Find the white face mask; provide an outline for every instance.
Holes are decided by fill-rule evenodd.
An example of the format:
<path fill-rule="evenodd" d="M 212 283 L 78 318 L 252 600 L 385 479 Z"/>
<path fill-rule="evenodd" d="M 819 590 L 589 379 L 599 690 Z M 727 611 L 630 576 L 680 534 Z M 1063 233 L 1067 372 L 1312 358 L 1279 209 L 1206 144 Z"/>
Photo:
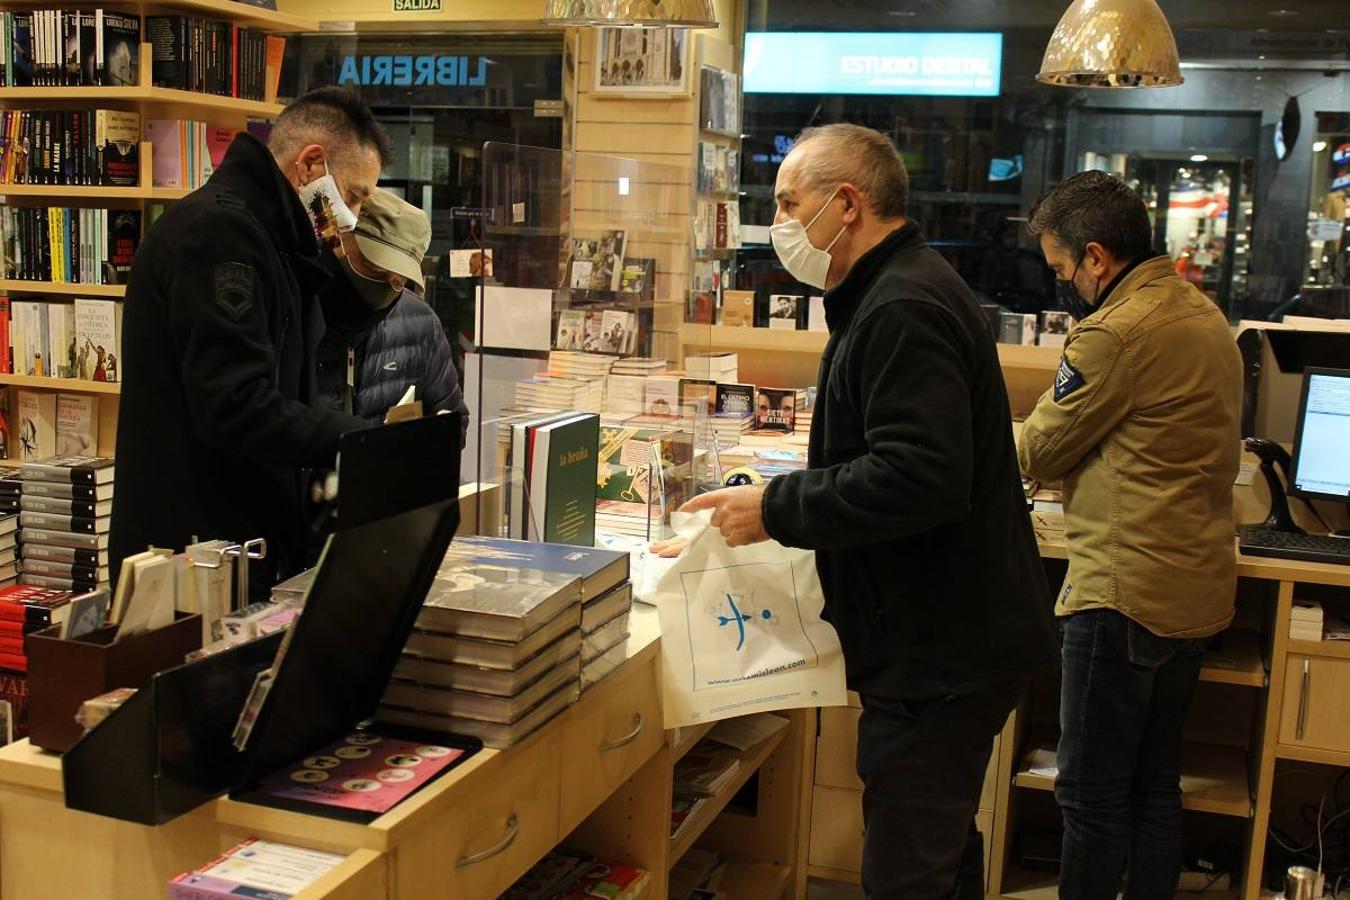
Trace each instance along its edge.
<path fill-rule="evenodd" d="M 825 288 L 832 259 L 830 251 L 847 229 L 844 225 L 825 249 L 816 248 L 809 239 L 808 232 L 839 192 L 837 187 L 813 218 L 805 225 L 793 217 L 770 228 L 771 242 L 779 259 L 789 274 L 801 282 L 821 289 Z"/>
<path fill-rule="evenodd" d="M 317 238 L 324 247 L 339 253 L 340 233 L 354 231 L 358 218 L 347 205 L 324 161 L 325 175 L 298 188 L 299 198 L 313 224 Z"/>

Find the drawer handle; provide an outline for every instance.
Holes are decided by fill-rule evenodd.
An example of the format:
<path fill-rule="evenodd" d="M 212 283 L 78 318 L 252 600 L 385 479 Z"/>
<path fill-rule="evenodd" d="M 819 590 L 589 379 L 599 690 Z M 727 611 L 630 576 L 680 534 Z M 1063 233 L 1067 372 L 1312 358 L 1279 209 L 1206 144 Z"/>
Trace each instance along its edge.
<path fill-rule="evenodd" d="M 1295 740 L 1303 740 L 1304 738 L 1308 709 L 1311 677 L 1310 660 L 1304 658 L 1301 684 Z"/>
<path fill-rule="evenodd" d="M 518 818 L 513 812 L 507 819 L 507 833 L 499 843 L 481 852 L 460 858 L 455 864 L 455 869 L 464 869 L 481 863 L 499 855 L 508 849 L 515 841 L 519 832 Z"/>
<path fill-rule="evenodd" d="M 599 748 L 601 752 L 609 752 L 623 747 L 633 742 L 639 737 L 643 730 L 645 723 L 643 715 L 639 712 L 634 714 L 634 727 L 631 732 L 611 742 L 602 743 Z"/>

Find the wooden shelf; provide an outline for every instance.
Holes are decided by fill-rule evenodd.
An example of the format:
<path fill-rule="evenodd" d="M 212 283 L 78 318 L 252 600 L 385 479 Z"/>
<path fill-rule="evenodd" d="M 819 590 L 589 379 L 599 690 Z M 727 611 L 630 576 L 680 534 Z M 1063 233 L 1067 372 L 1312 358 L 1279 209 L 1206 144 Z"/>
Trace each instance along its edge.
<path fill-rule="evenodd" d="M 1338 659 L 1350 659 L 1350 641 L 1323 641 L 1289 640 L 1288 645 L 1288 654 L 1293 655 L 1319 658 Z"/>
<path fill-rule="evenodd" d="M 99 285 L 60 283 L 36 281 L 0 279 L 0 291 L 11 293 L 36 294 L 54 294 L 83 297 L 110 298 L 120 298 L 125 296 L 126 285 Z"/>
<path fill-rule="evenodd" d="M 1183 808 L 1192 811 L 1250 819 L 1252 813 L 1252 804 L 1247 767 L 1246 753 L 1242 749 L 1220 745 L 1191 743 L 1185 748 L 1181 781 Z M 1014 775 L 1014 785 L 1030 790 L 1053 791 L 1055 779 L 1023 770 Z"/>
<path fill-rule="evenodd" d="M 707 735 L 716 724 L 716 722 L 709 722 L 703 724 L 683 727 L 671 730 L 670 735 L 676 740 L 671 745 L 671 762 L 672 766 L 685 756 L 695 745 Z"/>
<path fill-rule="evenodd" d="M 0 2 L 0 9 L 74 8 L 79 9 L 102 6 L 143 15 L 148 14 L 186 12 L 227 20 L 235 24 L 276 33 L 291 32 L 314 32 L 320 30 L 318 21 L 286 13 L 254 6 L 235 0 L 161 0 L 102 3 L 82 3 L 77 0 L 64 0 L 64 2 Z"/>
<path fill-rule="evenodd" d="M 739 768 L 731 780 L 722 791 L 710 798 L 687 820 L 684 828 L 672 842 L 671 851 L 668 857 L 669 864 L 673 867 L 695 843 L 707 828 L 722 812 L 731 800 L 759 769 L 778 746 L 790 730 L 785 728 L 780 730 L 762 743 L 739 756 L 740 763 Z M 731 893 L 727 896 L 741 897 L 737 894 Z"/>
<path fill-rule="evenodd" d="M 120 394 L 122 384 L 74 379 L 6 374 L 0 374 L 0 385 L 63 391 L 75 393 Z"/>
<path fill-rule="evenodd" d="M 0 88 L 0 103 L 56 102 L 73 103 L 130 101 L 148 104 L 174 106 L 209 112 L 215 111 L 261 118 L 274 118 L 283 110 L 283 105 L 201 93 L 142 85 L 134 86 L 36 87 Z"/>
<path fill-rule="evenodd" d="M 1058 873 L 1027 869 L 1014 865 L 1006 873 L 1002 897 L 1006 900 L 1058 900 Z M 1239 900 L 1240 894 L 1237 890 L 1220 891 L 1210 890 L 1202 893 L 1182 891 L 1175 893 L 1176 900 L 1196 900 L 1200 898 L 1207 900 Z"/>
<path fill-rule="evenodd" d="M 1279 743 L 1275 746 L 1275 754 L 1279 758 L 1344 768 L 1350 768 L 1350 751 L 1318 748 Z"/>
<path fill-rule="evenodd" d="M 790 867 L 763 863 L 728 861 L 717 889 L 717 894 L 736 900 L 780 900 L 783 896 L 791 875 Z"/>
<path fill-rule="evenodd" d="M 0 195 L 8 197 L 32 197 L 79 200 L 109 200 L 128 199 L 173 201 L 188 195 L 186 190 L 140 186 L 86 186 L 3 184 L 0 188 Z"/>
<path fill-rule="evenodd" d="M 1259 635 L 1255 632 L 1245 629 L 1231 629 L 1223 633 L 1224 649 L 1219 652 L 1206 654 L 1199 678 L 1205 682 L 1262 688 L 1268 684 L 1268 671 L 1261 651 Z M 1221 659 L 1231 664 L 1218 664 Z"/>
<path fill-rule="evenodd" d="M 796 330 L 773 330 L 766 328 L 685 323 L 680 328 L 680 338 L 687 352 L 696 351 L 703 349 L 761 351 L 781 353 L 806 353 L 818 355 L 822 352 L 829 337 L 828 333 Z"/>

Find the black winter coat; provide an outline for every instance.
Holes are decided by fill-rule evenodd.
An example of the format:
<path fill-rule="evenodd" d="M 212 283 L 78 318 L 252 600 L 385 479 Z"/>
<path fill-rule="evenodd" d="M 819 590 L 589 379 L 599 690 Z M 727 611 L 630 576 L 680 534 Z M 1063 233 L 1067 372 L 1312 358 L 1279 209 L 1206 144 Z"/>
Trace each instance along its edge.
<path fill-rule="evenodd" d="M 806 470 L 784 474 L 768 484 L 763 507 L 766 531 L 784 545 L 815 549 L 829 617 L 840 636 L 850 687 L 866 695 L 913 700 L 969 692 L 1012 680 L 1057 659 L 1048 586 L 1034 540 L 1017 464 L 1007 397 L 995 344 L 973 295 L 957 273 L 924 241 L 916 225 L 901 227 L 861 259 L 824 300 L 830 337 L 822 358 Z"/>
<path fill-rule="evenodd" d="M 427 415 L 444 411 L 461 413 L 467 428 L 468 416 L 450 346 L 439 319 L 429 305 L 408 289 L 383 315 L 372 315 L 352 289 L 339 276 L 321 294 L 327 327 L 318 349 L 318 400 L 326 409 L 347 410 L 348 352 L 352 358 L 351 412 L 372 424 L 381 424 L 388 409 L 399 401 L 409 385 L 416 385 L 416 395 Z"/>
<path fill-rule="evenodd" d="M 302 467 L 332 466 L 340 434 L 366 426 L 361 419 L 307 405 L 315 393 L 313 358 L 323 322 L 315 295 L 329 277 L 318 264 L 318 246 L 308 217 L 265 146 L 247 133 L 239 135 L 206 185 L 172 206 L 147 232 L 135 258 L 125 300 L 123 342 L 124 358 L 110 555 L 115 571 L 122 558 L 152 545 L 179 550 L 194 539 L 268 540 L 268 559 L 252 567 L 253 594 L 265 596 L 268 585 L 294 572 L 304 561 L 306 527 L 302 509 Z"/>

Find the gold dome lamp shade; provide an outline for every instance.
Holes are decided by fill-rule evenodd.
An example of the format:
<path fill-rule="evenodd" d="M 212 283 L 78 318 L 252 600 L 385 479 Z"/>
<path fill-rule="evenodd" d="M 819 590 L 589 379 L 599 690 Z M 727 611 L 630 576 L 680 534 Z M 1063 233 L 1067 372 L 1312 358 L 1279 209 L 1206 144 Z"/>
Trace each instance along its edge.
<path fill-rule="evenodd" d="M 1048 85 L 1083 88 L 1128 88 L 1173 86 L 1183 83 L 1175 38 L 1165 16 L 1155 0 L 1074 0 L 1059 22 L 1048 44 L 1037 80 Z"/>
<path fill-rule="evenodd" d="M 545 0 L 544 24 L 556 26 L 623 26 L 711 28 L 719 25 L 713 6 L 713 0 Z"/>

